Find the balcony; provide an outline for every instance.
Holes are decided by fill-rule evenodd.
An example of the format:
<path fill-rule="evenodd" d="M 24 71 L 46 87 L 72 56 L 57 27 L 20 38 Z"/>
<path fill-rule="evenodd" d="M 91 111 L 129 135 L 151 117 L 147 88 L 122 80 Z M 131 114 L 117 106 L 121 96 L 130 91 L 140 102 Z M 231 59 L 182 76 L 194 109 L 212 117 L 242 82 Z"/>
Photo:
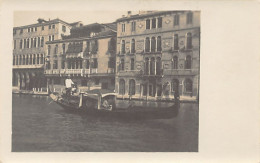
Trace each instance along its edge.
<path fill-rule="evenodd" d="M 114 68 L 108 68 L 107 71 L 107 73 L 115 73 L 115 72 Z"/>
<path fill-rule="evenodd" d="M 13 65 L 13 69 L 29 69 L 42 68 L 44 67 L 44 64 L 38 64 L 36 65 Z"/>
<path fill-rule="evenodd" d="M 66 69 L 65 73 L 67 74 L 74 75 L 82 74 L 83 76 L 83 69 Z"/>
<path fill-rule="evenodd" d="M 90 72 L 92 73 L 90 74 L 94 74 L 98 73 L 98 72 L 97 68 L 93 68 L 93 70 L 92 68 Z"/>
<path fill-rule="evenodd" d="M 165 69 L 163 72 L 164 75 L 170 75 L 168 76 L 175 75 L 197 75 L 199 73 L 198 69 Z"/>
<path fill-rule="evenodd" d="M 53 70 L 45 70 L 44 73 L 45 74 L 49 75 L 54 73 L 51 71 Z"/>
<path fill-rule="evenodd" d="M 139 76 L 143 74 L 143 71 L 141 70 L 119 70 L 118 75 L 121 76 Z"/>

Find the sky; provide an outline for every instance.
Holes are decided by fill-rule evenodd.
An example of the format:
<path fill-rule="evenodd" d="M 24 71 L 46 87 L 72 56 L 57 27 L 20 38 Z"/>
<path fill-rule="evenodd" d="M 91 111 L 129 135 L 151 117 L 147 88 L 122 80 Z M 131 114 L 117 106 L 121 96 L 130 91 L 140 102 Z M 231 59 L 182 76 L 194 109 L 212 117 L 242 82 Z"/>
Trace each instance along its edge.
<path fill-rule="evenodd" d="M 37 23 L 37 19 L 40 18 L 44 18 L 45 20 L 54 19 L 58 18 L 66 22 L 70 23 L 78 21 L 82 21 L 84 25 L 90 24 L 93 23 L 108 23 L 113 22 L 117 19 L 122 17 L 122 15 L 127 15 L 127 11 L 15 11 L 14 14 L 14 27 L 32 24 Z M 135 11 L 131 14 L 135 14 L 139 12 Z"/>

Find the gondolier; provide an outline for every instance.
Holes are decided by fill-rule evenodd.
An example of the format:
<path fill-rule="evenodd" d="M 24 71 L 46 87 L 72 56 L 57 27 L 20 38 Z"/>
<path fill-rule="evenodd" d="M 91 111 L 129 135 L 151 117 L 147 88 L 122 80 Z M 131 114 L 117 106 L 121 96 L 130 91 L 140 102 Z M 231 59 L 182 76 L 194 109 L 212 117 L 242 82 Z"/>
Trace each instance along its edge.
<path fill-rule="evenodd" d="M 68 96 L 72 95 L 71 94 L 72 87 L 74 84 L 74 83 L 70 77 L 70 76 L 69 74 L 66 80 L 65 80 L 66 94 Z"/>

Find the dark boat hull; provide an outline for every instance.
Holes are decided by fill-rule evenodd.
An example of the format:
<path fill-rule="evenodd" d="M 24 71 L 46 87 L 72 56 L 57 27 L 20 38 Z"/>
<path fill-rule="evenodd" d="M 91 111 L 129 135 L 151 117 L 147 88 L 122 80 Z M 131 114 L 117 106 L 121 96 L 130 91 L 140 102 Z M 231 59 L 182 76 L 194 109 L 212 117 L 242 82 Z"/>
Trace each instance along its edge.
<path fill-rule="evenodd" d="M 54 99 L 55 102 L 67 111 L 70 112 L 83 114 L 87 116 L 92 116 L 106 118 L 127 119 L 165 119 L 172 118 L 177 116 L 179 111 L 179 103 L 175 103 L 175 104 L 169 107 L 161 108 L 151 108 L 138 106 L 129 108 L 115 108 L 111 111 L 109 110 L 101 109 L 99 110 L 95 109 L 79 108 L 77 104 L 73 105 L 66 102 L 62 100 L 58 99 L 58 95 L 56 100 Z"/>

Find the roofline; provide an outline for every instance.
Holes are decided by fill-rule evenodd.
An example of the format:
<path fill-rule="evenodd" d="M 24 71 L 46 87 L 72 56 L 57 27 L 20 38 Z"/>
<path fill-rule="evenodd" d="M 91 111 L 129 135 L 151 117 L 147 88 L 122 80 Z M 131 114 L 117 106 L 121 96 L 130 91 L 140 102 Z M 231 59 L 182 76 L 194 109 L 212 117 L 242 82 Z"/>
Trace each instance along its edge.
<path fill-rule="evenodd" d="M 107 27 L 108 29 L 109 27 L 111 31 L 116 32 L 118 31 L 108 26 L 107 24 L 111 24 L 115 23 L 116 26 L 116 22 L 112 22 L 112 23 L 101 24 L 101 25 Z"/>
<path fill-rule="evenodd" d="M 27 25 L 15 27 L 12 28 L 14 29 L 18 29 L 32 27 L 36 27 L 40 26 L 45 25 L 56 23 L 62 23 L 67 25 L 71 27 L 73 26 L 69 24 L 71 23 L 68 23 L 60 19 L 54 19 L 52 20 L 47 21 L 44 23 L 38 23 Z M 52 21 L 54 22 L 51 22 Z"/>
<path fill-rule="evenodd" d="M 193 10 L 176 10 L 174 11 L 161 11 L 150 13 L 138 15 L 138 14 L 130 16 L 131 17 L 126 17 L 120 18 L 116 20 L 117 24 L 119 22 L 131 20 L 136 19 L 144 18 L 148 17 L 161 15 L 168 14 L 183 12 L 191 11 Z"/>

